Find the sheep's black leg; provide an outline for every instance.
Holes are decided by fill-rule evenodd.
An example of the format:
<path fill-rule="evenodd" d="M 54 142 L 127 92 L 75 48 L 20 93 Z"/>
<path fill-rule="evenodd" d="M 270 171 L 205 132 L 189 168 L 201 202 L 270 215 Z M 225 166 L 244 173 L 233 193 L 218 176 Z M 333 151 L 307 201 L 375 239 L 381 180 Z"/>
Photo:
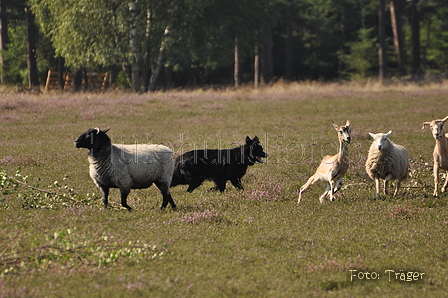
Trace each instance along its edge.
<path fill-rule="evenodd" d="M 128 189 L 120 189 L 121 197 L 121 202 L 122 206 L 128 209 L 128 211 L 131 211 L 132 209 L 127 203 L 127 197 L 130 192 L 130 190 Z"/>
<path fill-rule="evenodd" d="M 170 193 L 169 193 L 165 195 L 164 193 L 163 197 L 164 196 L 163 200 L 166 201 L 168 201 L 170 204 L 173 210 L 176 210 L 177 208 L 176 204 L 175 204 L 173 199 Z"/>
<path fill-rule="evenodd" d="M 103 192 L 103 203 L 105 208 L 109 207 L 108 206 L 108 202 L 109 188 L 101 186 L 101 188 Z"/>
<path fill-rule="evenodd" d="M 162 209 L 166 208 L 169 202 L 171 206 L 174 211 L 177 207 L 175 203 L 174 202 L 169 190 L 169 184 L 168 184 L 164 182 L 155 182 L 155 184 L 161 192 L 162 196 L 163 196 L 163 200 L 161 208 Z"/>

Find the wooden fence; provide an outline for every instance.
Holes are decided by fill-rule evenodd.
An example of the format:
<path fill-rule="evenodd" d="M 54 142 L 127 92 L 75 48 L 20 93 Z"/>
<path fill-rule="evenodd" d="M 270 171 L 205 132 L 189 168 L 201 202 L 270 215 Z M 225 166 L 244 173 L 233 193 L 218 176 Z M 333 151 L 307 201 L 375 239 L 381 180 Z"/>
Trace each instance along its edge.
<path fill-rule="evenodd" d="M 98 89 L 105 90 L 107 85 L 108 77 L 108 72 L 104 73 L 87 73 L 87 89 Z M 57 71 L 53 71 L 49 70 L 47 76 L 45 89 L 46 91 L 55 90 L 60 90 L 59 79 L 59 74 Z M 73 77 L 73 73 L 63 73 L 63 85 L 64 90 L 68 90 L 71 88 Z M 82 83 L 85 84 L 85 82 Z"/>

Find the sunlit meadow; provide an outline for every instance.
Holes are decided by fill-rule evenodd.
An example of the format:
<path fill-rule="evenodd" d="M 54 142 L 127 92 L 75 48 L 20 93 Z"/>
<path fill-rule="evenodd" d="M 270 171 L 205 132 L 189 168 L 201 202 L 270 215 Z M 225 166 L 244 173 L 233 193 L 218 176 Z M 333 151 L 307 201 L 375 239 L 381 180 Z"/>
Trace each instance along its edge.
<path fill-rule="evenodd" d="M 421 85 L 331 84 L 281 84 L 260 88 L 183 90 L 142 94 L 119 92 L 93 93 L 47 93 L 32 95 L 1 90 L 0 106 L 0 297 L 300 297 L 311 296 L 366 297 L 443 297 L 448 284 L 448 198 L 446 194 L 433 199 L 432 153 L 435 142 L 428 129 L 421 130 L 422 122 L 448 116 L 448 82 Z M 131 191 L 128 201 L 133 213 L 120 208 L 118 190 L 111 190 L 111 208 L 104 210 L 101 203 L 101 195 L 88 174 L 87 150 L 74 148 L 74 140 L 90 127 L 110 128 L 109 134 L 114 143 L 133 144 L 161 143 L 172 148 L 175 156 L 196 148 L 230 148 L 242 144 L 247 136 L 258 136 L 269 157 L 264 163 L 250 167 L 243 179 L 244 191 L 238 191 L 229 183 L 224 193 L 210 191 L 211 183 L 207 182 L 190 194 L 183 185 L 171 189 L 178 210 L 160 210 L 161 196 L 155 187 Z M 391 140 L 406 147 L 410 154 L 410 172 L 398 197 L 375 200 L 374 185 L 365 172 L 364 166 L 371 141 L 368 133 L 386 132 L 393 130 Z M 352 124 L 352 141 L 350 145 L 350 167 L 334 202 L 318 203 L 325 186 L 317 182 L 304 193 L 301 203 L 297 205 L 298 189 L 313 173 L 324 155 L 336 154 L 338 145 L 332 122 L 343 125 L 348 118 Z"/>

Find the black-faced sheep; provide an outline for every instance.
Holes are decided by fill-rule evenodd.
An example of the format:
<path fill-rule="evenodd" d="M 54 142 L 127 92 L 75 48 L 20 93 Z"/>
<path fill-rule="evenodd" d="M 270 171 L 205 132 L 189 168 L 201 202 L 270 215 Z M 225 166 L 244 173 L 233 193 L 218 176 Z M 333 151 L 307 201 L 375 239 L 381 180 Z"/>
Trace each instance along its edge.
<path fill-rule="evenodd" d="M 373 142 L 369 150 L 368 157 L 365 165 L 367 173 L 371 179 L 375 180 L 376 186 L 376 198 L 380 199 L 380 183 L 379 179 L 384 179 L 384 194 L 387 194 L 388 181 L 397 180 L 394 194 L 394 198 L 397 195 L 402 181 L 407 178 L 409 166 L 408 151 L 403 146 L 395 144 L 390 140 L 388 138 L 393 131 L 389 131 L 387 134 L 379 133 L 375 134 L 371 133 L 368 134 L 373 138 Z"/>
<path fill-rule="evenodd" d="M 76 148 L 85 148 L 89 149 L 88 159 L 90 164 L 90 175 L 96 185 L 104 192 L 103 203 L 106 208 L 108 204 L 108 196 L 110 188 L 119 188 L 121 195 L 121 205 L 129 210 L 133 209 L 127 204 L 126 200 L 131 189 L 141 189 L 150 187 L 154 183 L 162 193 L 163 201 L 161 208 L 165 208 L 169 202 L 174 210 L 176 206 L 170 194 L 170 187 L 174 166 L 174 162 L 171 150 L 163 145 L 124 145 L 112 144 L 106 130 L 102 131 L 97 128 L 91 128 L 79 136 L 75 142 Z"/>

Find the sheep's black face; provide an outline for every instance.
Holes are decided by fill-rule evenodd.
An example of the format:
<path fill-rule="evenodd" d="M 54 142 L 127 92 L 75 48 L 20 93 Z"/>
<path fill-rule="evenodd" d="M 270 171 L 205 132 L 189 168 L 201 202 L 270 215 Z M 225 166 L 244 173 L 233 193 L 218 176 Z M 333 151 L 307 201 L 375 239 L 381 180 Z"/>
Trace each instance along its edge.
<path fill-rule="evenodd" d="M 268 154 L 263 151 L 263 148 L 259 141 L 258 137 L 253 137 L 255 138 L 251 139 L 248 137 L 246 139 L 246 149 L 244 153 L 247 159 L 248 163 L 248 164 L 252 165 L 256 163 L 256 162 L 263 163 L 262 157 L 263 158 L 267 158 Z"/>
<path fill-rule="evenodd" d="M 99 132 L 98 130 L 91 128 L 77 138 L 75 142 L 76 149 L 77 148 L 85 148 L 89 149 L 93 148 L 94 140 L 94 135 L 98 134 Z"/>
<path fill-rule="evenodd" d="M 76 148 L 98 149 L 106 147 L 110 145 L 110 140 L 106 133 L 109 130 L 102 131 L 97 128 L 90 128 L 76 139 L 75 144 Z"/>

